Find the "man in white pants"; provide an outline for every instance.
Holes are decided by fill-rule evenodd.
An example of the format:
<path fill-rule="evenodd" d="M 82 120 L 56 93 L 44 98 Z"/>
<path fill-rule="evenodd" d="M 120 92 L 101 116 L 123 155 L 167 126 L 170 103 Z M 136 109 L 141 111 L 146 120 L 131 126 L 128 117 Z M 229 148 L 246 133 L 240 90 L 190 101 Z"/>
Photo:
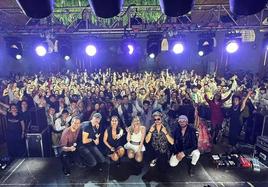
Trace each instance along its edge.
<path fill-rule="evenodd" d="M 173 135 L 174 141 L 173 149 L 172 151 L 173 153 L 169 161 L 170 166 L 173 167 L 177 166 L 182 159 L 186 157 L 187 157 L 191 158 L 191 162 L 189 165 L 188 172 L 191 177 L 193 173 L 192 167 L 196 165 L 198 161 L 200 156 L 200 151 L 196 148 L 198 148 L 198 142 L 195 128 L 188 126 L 188 120 L 187 116 L 183 115 L 182 115 L 178 117 L 178 122 L 179 124 L 174 131 Z"/>

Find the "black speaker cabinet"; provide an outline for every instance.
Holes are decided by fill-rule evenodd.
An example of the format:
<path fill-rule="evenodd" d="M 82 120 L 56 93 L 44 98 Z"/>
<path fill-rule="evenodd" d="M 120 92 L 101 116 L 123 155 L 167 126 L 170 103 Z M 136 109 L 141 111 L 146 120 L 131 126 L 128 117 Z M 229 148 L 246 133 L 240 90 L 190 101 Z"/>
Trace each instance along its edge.
<path fill-rule="evenodd" d="M 46 112 L 44 107 L 42 108 L 34 108 L 30 110 L 30 117 L 29 132 L 32 133 L 40 133 L 45 129 L 48 127 Z"/>
<path fill-rule="evenodd" d="M 27 133 L 26 136 L 26 145 L 28 157 L 49 157 L 51 154 L 51 145 L 50 140 L 49 129 L 48 127 L 41 132 L 42 133 Z"/>

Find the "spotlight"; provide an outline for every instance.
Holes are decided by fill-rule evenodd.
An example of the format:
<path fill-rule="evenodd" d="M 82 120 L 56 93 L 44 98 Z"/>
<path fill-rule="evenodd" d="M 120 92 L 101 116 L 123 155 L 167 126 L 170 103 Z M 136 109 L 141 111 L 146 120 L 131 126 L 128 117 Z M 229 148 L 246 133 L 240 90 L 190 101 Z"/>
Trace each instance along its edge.
<path fill-rule="evenodd" d="M 35 50 L 37 55 L 42 57 L 46 55 L 47 51 L 47 49 L 42 45 L 38 45 L 40 46 L 37 46 Z"/>
<path fill-rule="evenodd" d="M 176 43 L 173 47 L 173 52 L 176 54 L 180 54 L 184 51 L 184 47 L 182 43 Z"/>
<path fill-rule="evenodd" d="M 216 45 L 216 41 L 215 37 L 207 36 L 204 34 L 199 36 L 204 38 L 199 39 L 198 44 L 198 54 L 199 56 L 203 56 L 207 55 L 211 52 L 213 51 L 213 47 L 217 46 Z"/>
<path fill-rule="evenodd" d="M 93 55 L 94 57 L 97 51 L 95 46 L 93 45 L 88 45 L 85 50 L 87 54 L 87 55 L 92 57 Z"/>
<path fill-rule="evenodd" d="M 162 35 L 150 35 L 148 36 L 147 47 L 147 55 L 148 53 L 151 59 L 151 57 L 155 58 L 160 52 L 161 47 L 161 43 Z"/>
<path fill-rule="evenodd" d="M 63 58 L 67 61 L 70 60 L 70 56 L 67 55 Z"/>
<path fill-rule="evenodd" d="M 22 58 L 23 57 L 19 54 L 17 54 L 16 57 L 17 60 L 21 60 Z"/>
<path fill-rule="evenodd" d="M 62 58 L 67 61 L 70 60 L 72 53 L 72 45 L 70 41 L 71 39 L 67 37 L 63 38 L 59 38 L 59 47 L 58 51 Z"/>
<path fill-rule="evenodd" d="M 233 40 L 232 40 L 228 42 L 226 46 L 226 51 L 229 53 L 235 53 L 239 48 L 239 46 L 237 42 Z"/>
<path fill-rule="evenodd" d="M 204 51 L 199 51 L 198 54 L 199 56 L 203 56 L 204 55 Z"/>
<path fill-rule="evenodd" d="M 268 49 L 268 45 L 267 44 L 265 48 L 266 48 L 267 51 Z"/>
<path fill-rule="evenodd" d="M 133 54 L 134 50 L 134 46 L 130 44 L 127 45 L 128 49 L 128 54 L 131 55 Z"/>
<path fill-rule="evenodd" d="M 155 57 L 155 54 L 153 53 L 152 53 L 148 56 L 152 59 L 156 58 Z"/>
<path fill-rule="evenodd" d="M 8 53 L 10 56 L 17 60 L 20 60 L 22 58 L 23 54 L 23 47 L 21 41 L 21 39 L 16 37 L 7 37 L 5 39 L 6 41 L 6 45 Z"/>

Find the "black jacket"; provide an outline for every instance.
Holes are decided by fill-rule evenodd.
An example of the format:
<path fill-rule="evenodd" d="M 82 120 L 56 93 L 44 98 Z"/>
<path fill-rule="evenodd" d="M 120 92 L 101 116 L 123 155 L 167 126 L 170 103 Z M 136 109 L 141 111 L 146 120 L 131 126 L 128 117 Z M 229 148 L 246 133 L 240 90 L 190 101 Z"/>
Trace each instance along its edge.
<path fill-rule="evenodd" d="M 174 143 L 172 152 L 175 154 L 176 154 L 183 151 L 186 156 L 190 155 L 192 151 L 198 148 L 198 142 L 196 134 L 196 129 L 188 125 L 184 135 L 182 137 L 181 128 L 179 124 L 178 125 L 176 128 L 173 133 Z"/>

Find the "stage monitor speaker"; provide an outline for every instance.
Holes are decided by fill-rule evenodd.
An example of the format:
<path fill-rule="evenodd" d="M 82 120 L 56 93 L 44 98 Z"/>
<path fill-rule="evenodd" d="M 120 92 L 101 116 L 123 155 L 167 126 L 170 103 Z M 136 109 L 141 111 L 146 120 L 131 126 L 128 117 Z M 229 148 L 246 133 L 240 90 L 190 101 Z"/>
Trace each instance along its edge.
<path fill-rule="evenodd" d="M 26 143 L 27 153 L 28 157 L 49 157 L 51 154 L 51 144 L 49 132 L 49 128 L 48 127 L 45 129 L 40 133 L 27 133 L 26 136 Z"/>
<path fill-rule="evenodd" d="M 44 107 L 42 108 L 34 108 L 30 110 L 30 117 L 29 132 L 32 133 L 40 133 L 45 129 L 48 127 L 46 112 Z"/>

